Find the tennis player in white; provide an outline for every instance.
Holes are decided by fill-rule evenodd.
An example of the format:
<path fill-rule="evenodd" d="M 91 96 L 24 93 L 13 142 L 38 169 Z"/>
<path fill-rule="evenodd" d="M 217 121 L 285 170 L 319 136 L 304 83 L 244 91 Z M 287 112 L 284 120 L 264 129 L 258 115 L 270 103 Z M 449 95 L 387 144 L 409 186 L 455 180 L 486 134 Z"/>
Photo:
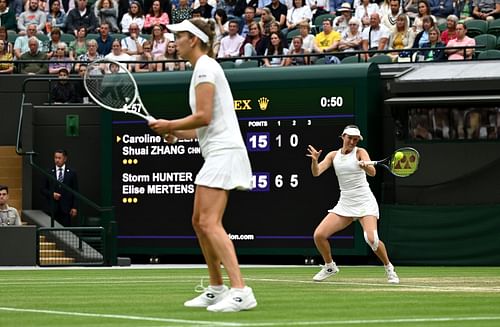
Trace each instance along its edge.
<path fill-rule="evenodd" d="M 322 161 L 318 163 L 322 150 L 317 150 L 309 144 L 307 156 L 311 158 L 311 169 L 313 176 L 318 176 L 332 166 L 337 176 L 341 192 L 339 201 L 333 209 L 328 210 L 329 212 L 316 229 L 314 233 L 314 240 L 317 248 L 324 260 L 325 264 L 320 271 L 313 277 L 313 281 L 322 281 L 340 271 L 333 260 L 330 245 L 328 238 L 335 233 L 344 229 L 357 219 L 363 228 L 365 240 L 384 265 L 388 282 L 398 284 L 399 280 L 393 266 L 389 260 L 385 245 L 378 237 L 377 228 L 377 221 L 379 217 L 379 210 L 377 202 L 369 186 L 366 175 L 375 176 L 376 172 L 375 167 L 364 163 L 371 160 L 366 149 L 357 147 L 357 144 L 362 138 L 359 128 L 354 125 L 348 125 L 344 130 L 341 137 L 343 142 L 342 148 L 338 150 L 329 152 Z"/>
<path fill-rule="evenodd" d="M 205 161 L 195 180 L 196 187 L 192 223 L 208 267 L 210 279 L 208 287 L 203 289 L 202 294 L 183 304 L 188 307 L 202 307 L 215 312 L 233 312 L 252 309 L 258 305 L 251 288 L 246 286 L 242 277 L 236 255 L 235 249 L 222 224 L 222 220 L 228 199 L 229 190 L 236 189 L 247 190 L 251 188 L 251 166 L 234 109 L 233 97 L 228 83 L 221 67 L 213 58 L 212 46 L 215 35 L 214 22 L 201 19 L 190 19 L 178 24 L 168 25 L 168 29 L 175 33 L 177 46 L 180 57 L 188 60 L 194 68 L 190 84 L 189 99 L 192 114 L 183 118 L 174 120 L 155 120 L 148 125 L 157 133 L 161 135 L 167 134 L 167 141 L 173 142 L 174 138 L 187 139 L 198 138 L 202 154 Z M 224 285 L 221 269 L 222 262 L 230 281 L 231 289 Z"/>

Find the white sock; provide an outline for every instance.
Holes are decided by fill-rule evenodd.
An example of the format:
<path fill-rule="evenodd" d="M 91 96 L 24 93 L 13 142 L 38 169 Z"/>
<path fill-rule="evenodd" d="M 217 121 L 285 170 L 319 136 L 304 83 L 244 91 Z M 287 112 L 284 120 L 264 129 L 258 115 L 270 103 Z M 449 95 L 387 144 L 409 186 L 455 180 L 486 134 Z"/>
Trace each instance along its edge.
<path fill-rule="evenodd" d="M 390 263 L 386 265 L 385 264 L 385 269 L 388 270 L 394 270 L 394 266 Z"/>
<path fill-rule="evenodd" d="M 336 267 L 335 266 L 335 262 L 333 261 L 329 263 L 325 263 L 325 267 L 330 268 Z"/>
<path fill-rule="evenodd" d="M 224 286 L 223 288 L 224 285 L 210 285 L 210 287 L 214 292 L 218 293 L 223 291 L 224 290 Z"/>

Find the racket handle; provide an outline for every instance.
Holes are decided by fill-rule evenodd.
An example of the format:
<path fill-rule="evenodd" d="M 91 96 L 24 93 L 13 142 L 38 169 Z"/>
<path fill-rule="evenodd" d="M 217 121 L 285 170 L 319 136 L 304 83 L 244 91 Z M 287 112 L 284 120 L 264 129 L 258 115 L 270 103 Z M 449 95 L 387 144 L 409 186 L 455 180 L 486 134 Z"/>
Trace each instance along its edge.
<path fill-rule="evenodd" d="M 156 121 L 156 117 L 155 119 L 154 117 L 149 115 L 149 116 L 146 117 L 146 119 L 148 122 L 148 123 Z"/>
<path fill-rule="evenodd" d="M 371 165 L 375 166 L 379 163 L 376 161 L 365 161 L 365 163 L 364 161 L 365 165 Z"/>

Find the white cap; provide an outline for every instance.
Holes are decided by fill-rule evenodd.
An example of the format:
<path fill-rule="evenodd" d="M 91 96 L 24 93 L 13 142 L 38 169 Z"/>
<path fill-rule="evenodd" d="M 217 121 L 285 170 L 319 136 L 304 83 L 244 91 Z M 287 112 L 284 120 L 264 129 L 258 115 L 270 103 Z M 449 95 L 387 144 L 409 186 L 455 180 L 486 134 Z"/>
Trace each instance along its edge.
<path fill-rule="evenodd" d="M 345 128 L 342 134 L 342 135 L 346 134 L 350 136 L 359 136 L 361 141 L 363 138 L 361 134 L 359 129 L 357 127 L 349 126 Z"/>
<path fill-rule="evenodd" d="M 202 42 L 207 43 L 209 39 L 209 37 L 200 29 L 195 25 L 192 23 L 187 19 L 180 23 L 176 24 L 167 25 L 167 27 L 170 31 L 175 32 L 189 32 L 194 35 L 198 37 Z"/>

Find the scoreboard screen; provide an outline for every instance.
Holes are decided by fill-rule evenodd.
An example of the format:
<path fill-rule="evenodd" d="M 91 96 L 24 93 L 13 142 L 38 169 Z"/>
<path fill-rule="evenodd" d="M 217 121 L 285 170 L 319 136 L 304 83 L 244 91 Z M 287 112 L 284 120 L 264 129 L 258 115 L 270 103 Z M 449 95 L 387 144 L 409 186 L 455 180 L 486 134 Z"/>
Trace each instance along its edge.
<path fill-rule="evenodd" d="M 316 254 L 312 236 L 315 228 L 337 201 L 340 193 L 334 170 L 330 169 L 318 177 L 313 177 L 310 170 L 311 159 L 306 156 L 308 144 L 323 150 L 323 155 L 341 147 L 340 135 L 346 125 L 360 122 L 358 115 L 365 111 L 359 109 L 357 84 L 348 80 L 341 84 L 326 85 L 331 79 L 317 79 L 317 75 L 324 75 L 324 71 L 316 71 L 313 77 L 296 78 L 292 83 L 274 80 L 272 76 L 262 70 L 244 69 L 246 76 L 227 74 L 233 91 L 234 103 L 243 139 L 250 157 L 253 173 L 251 191 L 231 191 L 223 223 L 239 254 L 295 254 L 312 255 Z M 118 231 L 118 253 L 172 254 L 199 253 L 199 247 L 191 223 L 196 174 L 204 163 L 197 140 L 180 140 L 175 144 L 168 144 L 148 128 L 146 123 L 127 116 L 112 113 L 111 118 L 111 202 L 114 207 Z M 163 78 L 156 85 L 146 78 L 137 77 L 145 104 L 155 117 L 178 118 L 189 114 L 188 97 L 189 73 L 179 73 L 180 84 L 166 84 Z M 365 254 L 365 246 L 359 240 L 359 231 L 355 224 L 331 238 L 337 254 Z"/>

